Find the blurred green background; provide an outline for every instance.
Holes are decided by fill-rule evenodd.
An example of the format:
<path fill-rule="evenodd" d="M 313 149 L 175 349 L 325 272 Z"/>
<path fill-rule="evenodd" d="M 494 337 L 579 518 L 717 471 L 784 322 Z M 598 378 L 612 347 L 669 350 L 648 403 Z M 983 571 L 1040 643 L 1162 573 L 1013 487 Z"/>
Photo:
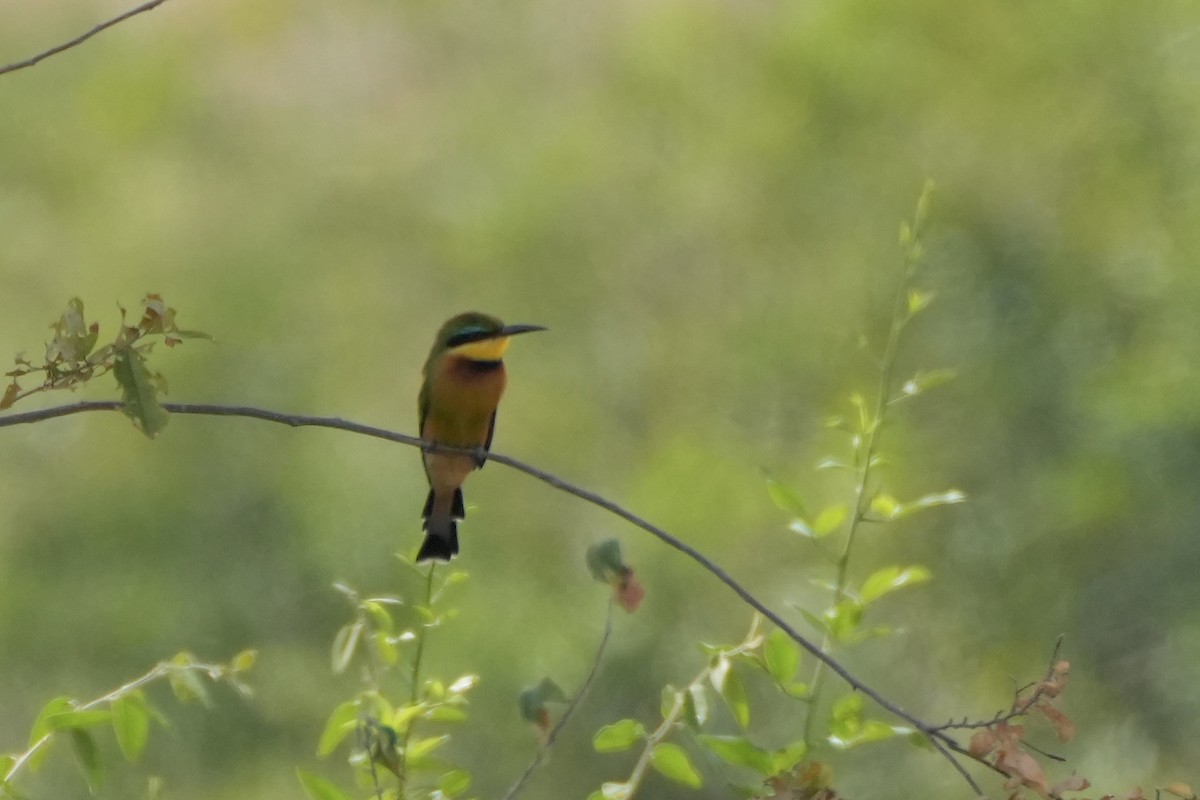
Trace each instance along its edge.
<path fill-rule="evenodd" d="M 886 483 L 900 498 L 958 486 L 972 501 L 865 534 L 851 570 L 858 580 L 883 563 L 928 563 L 936 579 L 881 606 L 876 620 L 908 631 L 844 653 L 859 675 L 926 719 L 988 715 L 1009 702 L 1013 681 L 1039 677 L 1060 632 L 1074 675 L 1063 706 L 1081 726 L 1074 743 L 1039 740 L 1107 792 L 1179 779 L 1200 782 L 1200 580 L 1200 380 L 1200 9 L 1194 2 L 847 0 L 408 1 L 172 0 L 70 52 L 0 80 L 0 354 L 40 354 L 49 324 L 75 294 L 111 336 L 118 310 L 154 290 L 179 310 L 179 322 L 218 338 L 155 354 L 175 398 L 329 414 L 413 433 L 419 368 L 438 323 L 468 308 L 551 329 L 516 342 L 494 447 L 608 495 L 707 552 L 779 609 L 826 600 L 808 581 L 829 571 L 766 496 L 765 473 L 797 486 L 815 505 L 845 499 L 848 486 L 811 465 L 845 445 L 820 425 L 854 389 L 870 390 L 899 268 L 896 234 L 927 176 L 939 185 L 922 285 L 938 295 L 902 348 L 899 373 L 953 366 L 960 378 L 904 409 L 885 432 Z M 138 797 L 146 774 L 161 775 L 169 798 L 297 797 L 296 764 L 348 782 L 345 762 L 312 755 L 326 714 L 359 684 L 329 671 L 328 646 L 349 612 L 332 581 L 380 593 L 414 588 L 392 553 L 416 547 L 425 484 L 415 451 L 343 433 L 180 416 L 152 443 L 117 415 L 90 414 L 0 432 L 0 751 L 20 749 L 37 709 L 52 696 L 95 696 L 184 647 L 213 660 L 258 647 L 253 701 L 219 690 L 211 713 L 153 695 L 175 721 L 174 735 L 154 737 L 143 766 L 116 769 L 102 797 Z M 730 592 L 676 554 L 615 518 L 495 465 L 470 479 L 458 619 L 431 640 L 431 669 L 449 679 L 470 671 L 484 676 L 449 753 L 475 772 L 474 795 L 495 798 L 522 769 L 535 743 L 514 702 L 519 688 L 549 673 L 569 688 L 581 679 L 602 625 L 606 591 L 588 579 L 581 556 L 589 542 L 618 535 L 649 592 L 641 612 L 619 618 L 599 683 L 526 798 L 575 798 L 628 773 L 633 756 L 590 753 L 591 731 L 625 715 L 654 716 L 662 684 L 689 680 L 703 663 L 694 642 L 737 640 L 750 616 Z M 838 789 L 856 797 L 964 795 L 963 783 L 937 758 L 895 742 L 832 757 Z M 120 2 L 2 0 L 0 62 L 22 59 L 128 7 Z M 29 787 L 40 797 L 87 796 L 64 750 Z M 708 788 L 696 794 L 651 777 L 642 797 L 726 797 L 721 768 L 707 760 Z M 23 408 L 116 395 L 108 377 L 76 395 L 36 397 Z M 766 744 L 795 730 L 799 709 L 758 729 Z"/>

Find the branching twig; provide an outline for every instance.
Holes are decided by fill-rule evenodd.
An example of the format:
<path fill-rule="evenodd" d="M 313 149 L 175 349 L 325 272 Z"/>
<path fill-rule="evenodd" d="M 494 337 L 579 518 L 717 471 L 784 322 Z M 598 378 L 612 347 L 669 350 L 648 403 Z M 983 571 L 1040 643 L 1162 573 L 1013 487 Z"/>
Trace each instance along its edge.
<path fill-rule="evenodd" d="M 558 737 L 588 692 L 597 675 L 601 661 L 611 634 L 614 601 L 610 600 L 607 607 L 605 626 L 602 636 L 595 652 L 589 672 L 585 679 L 575 694 L 570 700 L 558 722 L 551 728 L 534 757 L 523 773 L 505 794 L 502 800 L 513 800 L 536 770 L 542 765 L 548 752 L 554 745 Z"/>
<path fill-rule="evenodd" d="M 925 736 L 934 748 L 946 759 L 978 795 L 983 790 L 951 751 L 964 752 L 950 737 L 901 707 L 853 675 L 839 662 L 802 634 L 766 605 L 721 567 L 693 547 L 666 531 L 600 495 L 572 484 L 556 476 L 506 455 L 477 448 L 456 448 L 425 441 L 416 437 L 337 418 L 288 414 L 254 407 L 201 404 L 163 403 L 163 409 L 176 414 L 246 417 L 297 427 L 323 427 L 341 430 L 417 447 L 427 452 L 447 452 L 469 454 L 503 464 L 537 479 L 559 490 L 604 509 L 652 535 L 701 566 L 854 689 L 862 693 L 888 712 L 908 723 Z M 123 404 L 118 401 L 89 401 L 81 403 L 0 417 L 0 427 L 24 424 L 91 411 L 120 410 Z"/>
<path fill-rule="evenodd" d="M 1045 694 L 1055 673 L 1064 636 L 1060 635 L 1055 644 L 1045 678 L 1035 684 L 1031 684 L 1016 691 L 1010 709 L 1006 712 L 998 712 L 992 719 L 972 721 L 964 719 L 960 722 L 950 721 L 930 729 L 935 732 L 942 732 L 950 730 L 963 730 L 987 728 L 1010 721 L 1029 712 Z M 1028 697 L 1022 698 L 1021 693 L 1031 685 L 1035 688 Z"/>

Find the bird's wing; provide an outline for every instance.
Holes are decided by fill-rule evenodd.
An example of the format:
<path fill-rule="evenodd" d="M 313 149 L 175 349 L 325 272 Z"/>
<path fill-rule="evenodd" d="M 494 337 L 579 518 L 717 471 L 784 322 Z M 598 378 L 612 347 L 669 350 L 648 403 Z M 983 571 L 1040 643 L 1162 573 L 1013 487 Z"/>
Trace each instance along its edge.
<path fill-rule="evenodd" d="M 429 410 L 430 402 L 428 382 L 424 382 L 421 388 L 418 399 L 418 410 L 419 414 L 418 423 L 418 436 L 424 437 L 424 427 Z M 422 452 L 422 461 L 428 480 L 429 476 L 429 469 L 427 460 Z"/>
<path fill-rule="evenodd" d="M 490 450 L 494 432 L 497 412 L 493 411 L 489 424 L 486 440 L 482 446 L 485 451 Z M 477 468 L 481 468 L 486 462 L 486 456 L 478 458 L 477 463 Z"/>

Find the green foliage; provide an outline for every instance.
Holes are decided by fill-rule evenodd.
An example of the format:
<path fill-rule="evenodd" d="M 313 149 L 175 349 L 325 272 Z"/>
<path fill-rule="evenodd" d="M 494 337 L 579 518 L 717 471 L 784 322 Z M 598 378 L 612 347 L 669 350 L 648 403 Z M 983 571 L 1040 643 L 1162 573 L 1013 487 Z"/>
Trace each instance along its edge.
<path fill-rule="evenodd" d="M 164 680 L 169 682 L 180 700 L 187 701 L 208 698 L 205 682 L 224 683 L 244 695 L 250 691 L 244 681 L 244 673 L 254 665 L 254 651 L 241 651 L 227 664 L 201 663 L 188 653 L 181 653 L 168 661 L 161 662 L 145 674 L 94 700 L 82 703 L 65 696 L 55 697 L 42 707 L 30 730 L 28 747 L 24 752 L 0 754 L 0 798 L 20 798 L 17 781 L 23 771 L 37 771 L 56 740 L 66 736 L 92 793 L 97 792 L 104 783 L 106 770 L 94 737 L 102 725 L 110 724 L 119 750 L 128 762 L 140 760 L 149 740 L 152 719 L 166 725 L 166 719 L 158 709 L 149 702 L 143 689 Z"/>
<path fill-rule="evenodd" d="M 632 719 L 625 719 L 603 726 L 593 737 L 593 746 L 597 752 L 620 752 L 628 749 L 646 736 L 646 731 L 643 725 Z"/>
<path fill-rule="evenodd" d="M 651 752 L 651 762 L 656 770 L 673 781 L 692 788 L 699 788 L 704 781 L 681 746 L 668 742 L 655 746 Z"/>
<path fill-rule="evenodd" d="M 55 337 L 46 345 L 44 363 L 36 365 L 21 355 L 16 356 L 16 368 L 6 373 L 12 380 L 0 398 L 0 409 L 10 408 L 17 401 L 34 393 L 58 389 L 75 390 L 94 377 L 112 371 L 121 393 L 122 410 L 144 434 L 153 439 L 165 426 L 170 416 L 160 404 L 159 395 L 166 393 L 166 381 L 161 373 L 151 372 L 145 361 L 158 340 L 170 348 L 187 339 L 212 339 L 209 335 L 199 331 L 179 329 L 175 322 L 175 309 L 168 307 L 159 295 L 149 293 L 142 301 L 142 314 L 136 324 L 128 324 L 125 309 L 120 307 L 121 323 L 116 336 L 111 342 L 97 347 L 100 329 L 98 322 L 85 322 L 83 301 L 72 297 L 62 316 L 51 326 Z M 36 373 L 42 373 L 42 384 L 26 389 L 22 387 L 20 380 Z"/>
<path fill-rule="evenodd" d="M 356 783 L 372 787 L 377 794 L 383 791 L 383 772 L 390 774 L 396 783 L 387 793 L 400 798 L 446 798 L 459 796 L 471 787 L 471 773 L 441 758 L 437 752 L 452 739 L 448 734 L 423 735 L 428 726 L 467 722 L 467 695 L 479 680 L 474 674 L 463 675 L 449 682 L 422 673 L 423 658 L 431 631 L 441 627 L 457 616 L 453 608 L 441 608 L 446 592 L 466 580 L 466 572 L 452 571 L 437 581 L 433 565 L 423 571 L 404 558 L 401 563 L 422 575 L 425 597 L 412 600 L 390 595 L 363 596 L 344 582 L 334 586 L 349 602 L 354 615 L 336 632 L 331 649 L 331 670 L 341 674 L 357 663 L 362 669 L 364 688 L 333 708 L 319 736 L 316 754 L 327 758 L 350 741 L 355 745 L 348 759 L 356 773 Z M 297 774 L 311 798 L 345 796 L 341 789 L 325 778 L 301 771 Z M 395 615 L 406 608 L 410 613 L 405 625 L 398 623 Z M 397 694 L 395 684 L 402 685 L 407 677 L 408 697 Z"/>

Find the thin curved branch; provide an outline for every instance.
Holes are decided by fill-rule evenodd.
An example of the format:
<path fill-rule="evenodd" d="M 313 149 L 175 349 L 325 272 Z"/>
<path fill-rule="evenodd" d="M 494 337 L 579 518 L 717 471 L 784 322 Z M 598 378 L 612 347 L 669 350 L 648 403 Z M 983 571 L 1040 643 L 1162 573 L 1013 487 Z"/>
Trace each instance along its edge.
<path fill-rule="evenodd" d="M 604 631 L 595 652 L 589 672 L 585 679 L 569 702 L 558 721 L 547 734 L 544 741 L 522 775 L 518 778 L 504 796 L 502 800 L 514 800 L 529 779 L 543 763 L 548 752 L 554 745 L 559 735 L 571 718 L 588 692 L 596 677 L 612 631 L 613 609 L 613 602 L 610 598 L 607 608 Z"/>
<path fill-rule="evenodd" d="M 150 0 L 141 5 L 127 11 L 113 18 L 99 24 L 82 34 L 68 41 L 37 54 L 29 58 L 0 67 L 0 75 L 34 66 L 43 60 L 79 45 L 97 34 L 130 18 L 153 9 L 167 1 L 165 0 Z"/>
<path fill-rule="evenodd" d="M 725 570 L 693 547 L 666 531 L 600 495 L 572 484 L 556 476 L 506 455 L 477 448 L 456 448 L 425 441 L 419 438 L 334 417 L 295 415 L 247 406 L 228 406 L 209 404 L 163 403 L 163 408 L 174 414 L 245 417 L 283 424 L 293 427 L 323 427 L 341 430 L 417 447 L 427 452 L 451 452 L 486 457 L 490 462 L 500 463 L 539 480 L 557 489 L 601 508 L 645 531 L 700 565 L 855 690 L 860 692 L 890 713 L 911 725 L 948 761 L 978 795 L 984 794 L 981 788 L 953 753 L 966 753 L 952 738 L 904 709 L 850 673 L 843 665 L 798 631 L 736 580 Z M 122 404 L 118 401 L 89 401 L 0 417 L 0 428 L 92 411 L 121 410 Z"/>

